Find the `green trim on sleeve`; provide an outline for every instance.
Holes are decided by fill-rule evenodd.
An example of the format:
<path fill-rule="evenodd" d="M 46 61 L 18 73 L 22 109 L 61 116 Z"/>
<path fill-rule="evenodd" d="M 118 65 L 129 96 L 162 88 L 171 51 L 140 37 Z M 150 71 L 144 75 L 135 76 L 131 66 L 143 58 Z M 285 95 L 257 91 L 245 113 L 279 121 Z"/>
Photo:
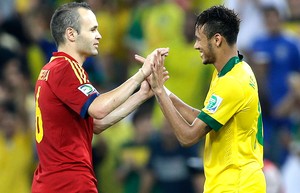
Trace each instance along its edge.
<path fill-rule="evenodd" d="M 256 136 L 256 137 L 258 141 L 262 146 L 264 145 L 263 130 L 263 122 L 262 120 L 261 107 L 259 102 L 258 107 L 259 115 L 257 125 L 258 130 Z"/>
<path fill-rule="evenodd" d="M 214 130 L 217 131 L 223 126 L 223 125 L 207 114 L 204 112 L 202 110 L 198 116 L 198 118 L 202 120 L 204 122 L 210 127 Z"/>

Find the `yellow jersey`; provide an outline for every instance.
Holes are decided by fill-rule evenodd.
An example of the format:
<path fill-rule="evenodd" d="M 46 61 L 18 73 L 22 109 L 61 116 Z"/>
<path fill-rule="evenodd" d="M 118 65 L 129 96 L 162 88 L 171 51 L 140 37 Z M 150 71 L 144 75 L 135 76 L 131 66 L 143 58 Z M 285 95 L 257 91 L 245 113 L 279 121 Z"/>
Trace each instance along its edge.
<path fill-rule="evenodd" d="M 219 73 L 215 70 L 207 97 L 204 104 L 205 105 L 198 117 L 213 129 L 206 135 L 204 154 L 204 165 L 206 180 L 204 193 L 236 192 L 243 193 L 265 193 L 266 189 L 265 178 L 262 170 L 263 166 L 263 126 L 259 101 L 257 83 L 253 72 L 249 65 L 245 62 L 240 60 L 239 57 L 232 57 Z"/>

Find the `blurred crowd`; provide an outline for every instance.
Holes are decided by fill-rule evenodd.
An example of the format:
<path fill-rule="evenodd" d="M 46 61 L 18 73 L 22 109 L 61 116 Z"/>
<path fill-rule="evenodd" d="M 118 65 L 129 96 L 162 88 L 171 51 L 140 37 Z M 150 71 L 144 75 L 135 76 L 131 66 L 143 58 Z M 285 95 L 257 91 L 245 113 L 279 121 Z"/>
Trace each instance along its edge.
<path fill-rule="evenodd" d="M 255 72 L 259 86 L 264 126 L 265 165 L 264 170 L 267 180 L 267 193 L 299 193 L 300 163 L 300 0 L 216 0 L 212 1 L 192 0 L 87 0 L 98 19 L 101 37 L 98 56 L 90 58 L 83 64 L 91 81 L 100 93 L 114 88 L 122 83 L 141 65 L 134 60 L 134 54 L 145 56 L 156 47 L 170 47 L 170 52 L 165 63 L 171 78 L 165 83 L 168 88 L 191 106 L 201 109 L 207 92 L 213 67 L 202 65 L 199 53 L 193 49 L 194 39 L 194 23 L 198 13 L 213 5 L 222 4 L 235 10 L 242 19 L 238 41 L 239 50 Z M 53 12 L 57 6 L 71 0 L 0 0 L 0 7 L 0 168 L 0 193 L 29 193 L 33 174 L 37 161 L 35 149 L 35 116 L 34 85 L 41 67 L 47 63 L 56 48 L 50 33 L 49 24 Z M 128 117 L 100 135 L 94 137 L 93 146 L 94 164 L 99 186 L 99 192 L 122 193 L 199 193 L 203 191 L 204 178 L 202 160 L 203 141 L 189 148 L 182 148 L 179 144 L 153 98 L 143 105 Z"/>

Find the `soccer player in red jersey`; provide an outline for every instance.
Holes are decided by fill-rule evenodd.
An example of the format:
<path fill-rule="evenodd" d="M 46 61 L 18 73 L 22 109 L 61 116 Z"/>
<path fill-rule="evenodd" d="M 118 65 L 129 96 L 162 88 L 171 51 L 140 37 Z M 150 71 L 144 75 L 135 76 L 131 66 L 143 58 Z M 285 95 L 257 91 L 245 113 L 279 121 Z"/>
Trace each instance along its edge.
<path fill-rule="evenodd" d="M 135 109 L 142 103 L 153 95 L 145 78 L 149 76 L 151 72 L 150 64 L 154 62 L 159 54 L 167 55 L 169 49 L 163 48 L 154 51 L 148 55 L 140 70 L 121 85 L 114 90 L 104 93 L 99 93 L 92 85 L 82 65 L 87 57 L 98 54 L 98 49 L 99 41 L 102 37 L 98 31 L 98 24 L 95 16 L 87 3 L 76 3 L 74 2 L 63 5 L 56 10 L 52 17 L 50 25 L 52 35 L 57 45 L 59 51 L 54 53 L 49 63 L 43 67 L 36 83 L 35 92 L 36 116 L 36 143 L 39 159 L 39 163 L 33 177 L 32 189 L 32 193 L 97 193 L 96 179 L 94 173 L 92 163 L 92 151 L 91 142 L 94 133 L 98 134 L 104 130 L 122 119 Z M 165 70 L 165 80 L 169 79 Z M 139 92 L 133 92 L 140 86 Z"/>

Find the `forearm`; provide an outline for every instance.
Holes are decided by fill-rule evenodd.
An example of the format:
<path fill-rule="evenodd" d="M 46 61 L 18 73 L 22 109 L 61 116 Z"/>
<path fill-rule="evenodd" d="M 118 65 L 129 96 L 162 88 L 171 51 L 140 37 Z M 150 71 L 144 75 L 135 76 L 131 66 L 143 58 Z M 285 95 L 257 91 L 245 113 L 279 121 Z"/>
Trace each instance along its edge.
<path fill-rule="evenodd" d="M 178 97 L 173 93 L 171 92 L 165 87 L 165 89 L 171 100 L 173 104 L 177 110 L 181 115 L 188 123 L 192 124 L 193 122 L 200 112 L 201 111 L 190 106 L 184 102 Z"/>
<path fill-rule="evenodd" d="M 94 133 L 97 134 L 98 134 L 105 130 L 111 126 L 118 122 L 124 118 L 128 115 L 138 107 L 145 101 L 149 98 L 149 96 L 141 94 L 142 93 L 138 92 L 132 95 L 122 104 L 116 108 L 110 113 L 103 118 L 101 119 L 94 119 Z"/>
<path fill-rule="evenodd" d="M 171 100 L 168 96 L 164 91 L 160 92 L 157 92 L 155 95 L 156 97 L 160 107 L 164 115 L 169 122 L 172 127 L 177 138 L 181 144 L 185 144 L 188 138 L 191 138 L 187 136 L 191 135 L 190 134 L 190 128 L 191 124 L 189 124 L 175 107 Z"/>
<path fill-rule="evenodd" d="M 89 113 L 92 117 L 97 119 L 101 119 L 105 117 L 114 110 L 127 100 L 132 94 L 140 85 L 143 80 L 144 80 L 145 76 L 141 70 L 138 71 L 138 72 L 121 85 L 113 90 L 106 93 L 102 94 L 96 98 L 89 108 Z"/>
<path fill-rule="evenodd" d="M 161 109 L 164 115 L 169 122 L 178 140 L 182 146 L 190 146 L 196 143 L 209 132 L 210 132 L 211 128 L 210 128 L 201 120 L 194 116 L 192 123 L 187 122 L 187 121 L 175 107 L 173 103 L 167 94 L 163 91 L 161 92 L 159 91 L 154 93 L 157 99 Z M 186 113 L 190 111 L 188 110 L 182 110 L 182 112 Z M 181 109 L 188 108 L 184 106 L 183 104 Z M 176 101 L 180 101 L 178 97 Z M 193 116 L 186 116 L 191 118 Z M 172 96 L 171 97 L 171 98 L 175 96 L 176 95 Z"/>
<path fill-rule="evenodd" d="M 177 110 L 188 123 L 192 124 L 195 119 L 199 114 L 201 111 L 197 109 L 190 106 L 184 102 L 182 100 L 172 93 L 170 96 L 170 98 L 172 101 L 172 102 Z"/>

